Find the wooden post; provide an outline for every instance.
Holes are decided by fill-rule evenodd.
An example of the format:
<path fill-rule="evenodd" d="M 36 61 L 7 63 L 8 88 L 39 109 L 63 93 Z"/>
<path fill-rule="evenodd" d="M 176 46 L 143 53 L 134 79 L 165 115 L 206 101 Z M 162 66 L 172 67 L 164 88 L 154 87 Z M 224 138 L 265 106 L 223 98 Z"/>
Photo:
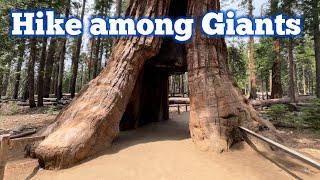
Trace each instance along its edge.
<path fill-rule="evenodd" d="M 0 148 L 0 180 L 3 180 L 4 178 L 4 174 L 7 158 L 7 154 L 9 146 L 10 135 L 4 135 L 0 136 L 1 143 Z"/>

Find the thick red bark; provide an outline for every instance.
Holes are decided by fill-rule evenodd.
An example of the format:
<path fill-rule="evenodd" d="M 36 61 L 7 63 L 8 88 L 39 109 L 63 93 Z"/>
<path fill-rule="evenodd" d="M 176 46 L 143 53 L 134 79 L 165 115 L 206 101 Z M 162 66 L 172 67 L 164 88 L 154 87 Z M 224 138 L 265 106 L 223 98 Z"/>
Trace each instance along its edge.
<path fill-rule="evenodd" d="M 107 67 L 103 71 L 98 77 L 89 83 L 88 87 L 83 90 L 80 94 L 57 118 L 57 122 L 49 127 L 45 133 L 50 134 L 35 150 L 36 154 L 40 161 L 40 165 L 46 168 L 66 168 L 95 153 L 105 147 L 110 145 L 113 140 L 119 133 L 119 123 L 128 103 L 139 75 L 146 61 L 157 54 L 161 46 L 162 41 L 158 38 L 152 37 L 135 38 L 121 39 L 114 48 Z M 131 1 L 129 15 L 138 18 L 139 16 L 152 17 L 168 14 L 169 0 L 154 0 L 150 1 L 140 0 L 135 1 Z"/>
<path fill-rule="evenodd" d="M 191 43 L 187 45 L 187 55 L 189 78 L 191 111 L 190 112 L 190 130 L 193 141 L 203 150 L 222 152 L 228 150 L 232 144 L 241 140 L 241 134 L 238 129 L 239 125 L 250 127 L 252 129 L 257 128 L 259 124 L 272 128 L 272 126 L 259 118 L 253 108 L 243 96 L 240 90 L 235 84 L 228 70 L 227 59 L 227 50 L 225 40 L 221 38 L 209 38 L 204 36 L 201 31 L 198 23 Z M 188 15 L 194 17 L 200 17 L 206 12 L 220 9 L 220 4 L 218 0 L 205 0 L 200 3 L 195 0 L 189 0 Z"/>

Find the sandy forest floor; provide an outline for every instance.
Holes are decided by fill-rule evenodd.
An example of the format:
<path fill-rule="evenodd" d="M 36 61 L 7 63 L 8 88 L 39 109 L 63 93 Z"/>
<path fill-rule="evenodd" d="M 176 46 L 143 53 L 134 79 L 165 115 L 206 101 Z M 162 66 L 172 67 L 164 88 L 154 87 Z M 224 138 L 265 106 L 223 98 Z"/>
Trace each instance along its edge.
<path fill-rule="evenodd" d="M 4 178 L 10 180 L 31 179 L 110 179 L 114 180 L 121 179 L 184 179 L 182 180 L 194 179 L 208 180 L 217 179 L 320 179 L 320 172 L 313 168 L 287 156 L 279 152 L 264 152 L 260 153 L 255 151 L 247 145 L 244 144 L 227 153 L 220 154 L 200 152 L 195 146 L 190 138 L 188 127 L 188 122 L 189 116 L 187 112 L 180 115 L 173 113 L 170 121 L 164 122 L 156 123 L 134 130 L 125 132 L 121 132 L 120 136 L 114 143 L 112 147 L 99 155 L 76 166 L 69 169 L 58 171 L 37 170 L 37 160 L 28 159 L 24 159 L 22 151 L 18 154 L 11 154 L 9 163 L 7 165 Z M 16 115 L 0 115 L 0 133 L 4 133 L 16 128 L 23 126 L 41 127 L 46 126 L 53 121 L 57 113 L 41 109 L 36 111 L 21 112 Z M 307 130 L 300 131 L 295 130 L 281 129 L 282 135 L 286 140 L 286 145 L 290 146 L 311 157 L 320 161 L 320 133 Z"/>

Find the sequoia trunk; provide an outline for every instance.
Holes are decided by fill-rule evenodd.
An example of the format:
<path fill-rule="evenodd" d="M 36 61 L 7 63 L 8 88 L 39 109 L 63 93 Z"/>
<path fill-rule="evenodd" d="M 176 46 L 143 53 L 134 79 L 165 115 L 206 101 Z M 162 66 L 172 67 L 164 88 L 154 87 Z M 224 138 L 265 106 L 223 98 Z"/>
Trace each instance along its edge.
<path fill-rule="evenodd" d="M 241 136 L 237 126 L 242 125 L 255 129 L 259 123 L 272 127 L 258 117 L 255 111 L 241 93 L 240 89 L 236 86 L 233 79 L 228 70 L 227 61 L 227 47 L 224 39 L 220 38 L 209 38 L 202 35 L 199 24 L 197 26 L 191 44 L 187 44 L 187 53 L 190 93 L 190 103 L 191 107 L 189 125 L 192 138 L 195 143 L 203 150 L 222 152 L 228 150 L 232 144 L 238 142 Z M 194 17 L 200 17 L 206 12 L 220 9 L 220 5 L 219 0 L 205 0 L 200 3 L 195 0 L 189 0 L 188 15 Z"/>
<path fill-rule="evenodd" d="M 296 101 L 296 91 L 295 76 L 294 65 L 293 46 L 293 40 L 294 39 L 290 38 L 288 44 L 288 70 L 289 74 L 288 91 L 288 95 L 292 103 L 295 103 Z"/>
<path fill-rule="evenodd" d="M 88 87 L 83 90 L 77 98 L 57 117 L 57 121 L 47 129 L 46 133 L 50 134 L 36 149 L 36 154 L 40 161 L 41 166 L 47 168 L 65 168 L 70 166 L 109 145 L 119 133 L 119 123 L 129 101 L 137 79 L 146 61 L 157 54 L 160 48 L 162 42 L 159 38 L 153 37 L 141 37 L 135 38 L 121 39 L 114 48 L 107 66 L 98 77 L 89 83 Z M 152 0 L 148 1 L 142 0 L 130 1 L 129 15 L 136 18 L 140 16 L 150 17 L 166 15 L 169 7 L 169 0 Z"/>

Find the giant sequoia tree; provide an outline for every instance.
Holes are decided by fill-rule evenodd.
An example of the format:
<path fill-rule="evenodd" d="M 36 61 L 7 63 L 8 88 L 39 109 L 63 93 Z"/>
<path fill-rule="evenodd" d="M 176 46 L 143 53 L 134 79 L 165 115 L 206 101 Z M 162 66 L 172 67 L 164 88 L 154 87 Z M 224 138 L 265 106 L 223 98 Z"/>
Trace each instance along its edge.
<path fill-rule="evenodd" d="M 185 45 L 177 44 L 172 39 L 164 39 L 157 37 L 136 37 L 119 39 L 114 47 L 106 68 L 93 80 L 79 94 L 69 106 L 59 114 L 55 123 L 50 126 L 44 133 L 48 137 L 36 147 L 35 152 L 41 166 L 48 169 L 57 168 L 66 168 L 109 146 L 119 133 L 120 129 L 134 128 L 152 121 L 168 120 L 168 76 L 172 73 L 178 71 L 188 71 L 190 88 L 191 104 L 190 129 L 191 135 L 195 143 L 205 150 L 222 152 L 228 150 L 232 144 L 239 141 L 240 133 L 237 127 L 241 125 L 254 129 L 261 125 L 272 127 L 260 119 L 236 86 L 228 70 L 226 44 L 223 38 L 207 38 L 200 32 L 199 21 L 204 12 L 221 9 L 219 0 L 205 0 L 200 3 L 196 0 L 130 0 L 126 15 L 137 18 L 141 16 L 147 17 L 164 16 L 176 17 L 181 16 L 193 16 L 198 22 L 191 42 Z"/>

